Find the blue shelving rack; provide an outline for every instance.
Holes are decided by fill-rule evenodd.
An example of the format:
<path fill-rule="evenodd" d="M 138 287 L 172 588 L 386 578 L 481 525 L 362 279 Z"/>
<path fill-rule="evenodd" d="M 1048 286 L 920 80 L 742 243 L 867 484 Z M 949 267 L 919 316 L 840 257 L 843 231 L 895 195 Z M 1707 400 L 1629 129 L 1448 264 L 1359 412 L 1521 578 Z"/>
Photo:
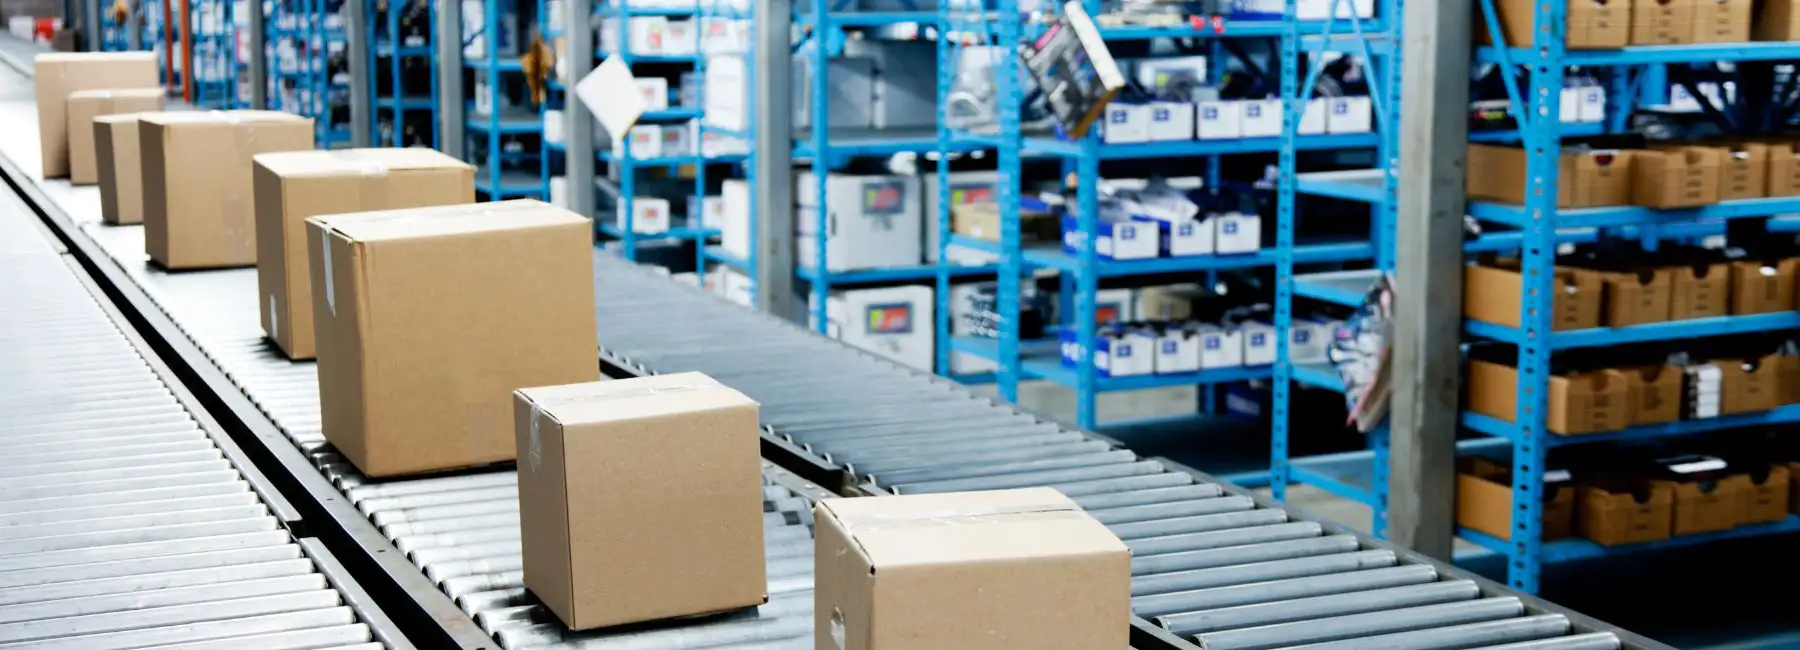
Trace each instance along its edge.
<path fill-rule="evenodd" d="M 524 73 L 521 58 L 515 54 L 501 55 L 502 37 L 516 39 L 522 34 L 502 34 L 502 4 L 515 5 L 511 0 L 483 0 L 481 28 L 463 36 L 465 49 L 473 38 L 482 38 L 484 47 L 480 55 L 472 58 L 464 56 L 462 65 L 485 83 L 490 109 L 484 116 L 475 110 L 475 99 L 469 99 L 465 107 L 465 137 L 475 143 L 468 151 L 482 151 L 475 179 L 475 187 L 479 198 L 491 201 L 519 198 L 548 198 L 548 186 L 543 173 L 543 123 L 541 112 L 525 108 L 505 110 L 503 80 Z M 529 16 L 515 13 L 516 24 L 527 24 Z M 529 3 L 541 13 L 542 1 Z M 504 141 L 515 138 L 510 152 Z M 514 9 L 522 8 L 528 3 L 520 2 Z M 472 92 L 483 92 L 478 86 Z"/>
<path fill-rule="evenodd" d="M 728 173 L 741 175 L 747 186 L 748 258 L 742 258 L 726 252 L 722 245 L 707 244 L 698 247 L 700 258 L 697 268 L 704 276 L 708 264 L 715 264 L 747 277 L 749 299 L 754 307 L 757 277 L 755 271 L 759 258 L 758 231 L 761 225 L 755 209 L 760 191 L 755 162 L 757 153 L 752 132 L 761 112 L 753 96 L 757 81 L 757 71 L 752 59 L 753 53 L 747 45 L 756 41 L 759 27 L 750 12 L 734 7 L 728 2 L 702 2 L 701 21 L 716 20 L 742 20 L 748 31 L 742 42 L 746 47 L 703 53 L 702 65 L 710 65 L 711 56 L 731 57 L 739 60 L 744 72 L 743 122 L 735 128 L 709 119 L 715 116 L 703 113 L 698 117 L 700 138 L 694 145 L 696 153 L 711 158 L 706 151 L 709 140 L 716 140 L 723 151 L 726 143 L 738 143 L 744 146 L 742 155 L 729 156 L 738 163 L 728 168 Z M 702 87 L 699 99 L 704 107 L 706 94 Z"/>
<path fill-rule="evenodd" d="M 348 126 L 343 120 L 333 120 L 338 115 L 348 120 L 348 111 L 335 110 L 348 105 L 348 73 L 334 71 L 331 62 L 332 51 L 345 52 L 347 44 L 342 11 L 342 0 L 273 0 L 265 19 L 266 78 L 268 107 L 311 117 L 315 122 L 315 145 L 322 149 L 348 146 L 352 137 Z"/>
<path fill-rule="evenodd" d="M 191 51 L 187 52 L 179 74 L 185 77 L 192 94 L 188 99 L 195 106 L 216 109 L 236 108 L 244 104 L 238 83 L 240 68 L 233 3 L 229 0 L 191 0 L 187 4 L 186 27 L 190 35 Z"/>
<path fill-rule="evenodd" d="M 359 0 L 367 3 L 364 15 L 371 17 L 364 39 L 373 45 L 368 49 L 369 65 L 369 95 L 373 103 L 370 142 L 378 146 L 399 147 L 414 146 L 441 147 L 434 115 L 438 100 L 438 63 L 434 47 L 436 16 L 436 3 L 395 0 Z M 421 34 L 402 35 L 401 14 L 416 5 L 425 12 L 427 29 Z M 425 66 L 429 73 L 429 85 L 423 95 L 405 85 L 405 69 L 409 63 Z M 404 134 L 408 117 L 423 115 L 429 132 L 409 138 Z M 386 93 L 382 92 L 380 81 L 384 74 L 390 80 Z M 390 127 L 383 132 L 384 121 Z"/>

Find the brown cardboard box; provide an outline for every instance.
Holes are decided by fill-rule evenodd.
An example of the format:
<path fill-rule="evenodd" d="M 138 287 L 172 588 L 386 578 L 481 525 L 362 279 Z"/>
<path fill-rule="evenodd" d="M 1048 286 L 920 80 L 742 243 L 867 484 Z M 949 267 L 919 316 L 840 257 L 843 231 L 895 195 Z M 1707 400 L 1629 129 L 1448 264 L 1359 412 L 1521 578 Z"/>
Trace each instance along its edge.
<path fill-rule="evenodd" d="M 1484 458 L 1474 457 L 1463 462 L 1457 477 L 1456 518 L 1458 525 L 1484 533 L 1502 540 L 1509 540 L 1512 527 L 1513 495 L 1510 468 Z M 1575 486 L 1565 483 L 1544 485 L 1542 495 L 1542 540 L 1564 539 L 1572 534 L 1575 508 Z"/>
<path fill-rule="evenodd" d="M 1766 411 L 1780 405 L 1780 355 L 1772 354 L 1758 358 L 1734 359 L 1715 359 L 1711 362 L 1720 369 L 1722 376 L 1720 414 L 1730 414 Z"/>
<path fill-rule="evenodd" d="M 117 53 L 46 53 L 35 56 L 33 78 L 37 105 L 42 173 L 44 178 L 60 178 L 70 175 L 70 166 L 66 101 L 69 93 L 80 90 L 111 88 L 135 88 L 156 87 L 160 84 L 155 55 L 150 52 L 121 52 Z"/>
<path fill-rule="evenodd" d="M 1757 143 L 1736 143 L 1720 147 L 1721 161 L 1719 201 L 1768 197 L 1770 158 L 1768 145 Z M 1715 4 L 1714 0 L 1697 0 L 1705 4 Z M 1726 0 L 1732 2 L 1737 2 L 1742 0 Z"/>
<path fill-rule="evenodd" d="M 1623 374 L 1612 369 L 1591 372 L 1558 374 L 1550 377 L 1547 398 L 1546 428 L 1553 433 L 1569 435 L 1619 430 L 1629 425 L 1631 413 L 1629 383 Z M 1479 360 L 1469 360 L 1467 409 L 1508 422 L 1514 422 L 1517 406 L 1517 369 L 1511 366 Z"/>
<path fill-rule="evenodd" d="M 92 184 L 98 182 L 95 123 L 95 118 L 105 115 L 157 111 L 163 109 L 163 92 L 161 88 L 138 88 L 133 89 L 85 90 L 70 93 L 66 100 L 67 125 L 70 167 L 69 177 L 72 184 Z"/>
<path fill-rule="evenodd" d="M 690 372 L 624 380 L 521 389 L 513 393 L 524 584 L 569 627 L 578 630 L 736 609 L 767 601 L 765 563 L 758 403 L 703 374 Z"/>
<path fill-rule="evenodd" d="M 1800 3 L 1795 0 L 1763 0 L 1756 3 L 1757 7 L 1753 30 L 1755 41 L 1779 41 L 1800 40 Z"/>
<path fill-rule="evenodd" d="M 1493 266 L 1477 264 L 1465 266 L 1464 315 L 1469 318 L 1515 328 L 1519 326 L 1523 286 L 1516 260 L 1502 260 Z M 1553 330 L 1585 329 L 1599 326 L 1604 279 L 1595 271 L 1558 266 L 1554 271 Z"/>
<path fill-rule="evenodd" d="M 1743 522 L 1750 483 L 1747 476 L 1733 475 L 1714 481 L 1655 481 L 1671 490 L 1674 497 L 1671 534 L 1676 536 L 1728 530 Z"/>
<path fill-rule="evenodd" d="M 1670 308 L 1670 320 L 1726 316 L 1729 308 L 1731 268 L 1727 263 L 1675 266 L 1668 269 L 1672 278 Z"/>
<path fill-rule="evenodd" d="M 1777 405 L 1800 404 L 1800 356 L 1781 354 L 1776 358 L 1777 372 Z"/>
<path fill-rule="evenodd" d="M 283 152 L 257 155 L 254 159 L 255 232 L 259 288 L 258 306 L 264 330 L 291 359 L 309 359 L 315 356 L 311 287 L 308 272 L 305 220 L 311 216 L 474 202 L 473 166 L 431 149 L 413 148 Z"/>
<path fill-rule="evenodd" d="M 511 391 L 524 387 L 597 381 L 591 221 L 539 201 L 522 200 L 313 217 L 307 228 L 324 436 L 366 475 L 380 477 L 438 471 L 514 460 Z"/>
<path fill-rule="evenodd" d="M 1622 47 L 1627 44 L 1630 32 L 1629 3 L 1625 0 L 1569 0 L 1566 12 L 1565 46 L 1569 49 L 1608 49 Z M 1533 47 L 1534 3 L 1529 0 L 1499 0 L 1495 6 L 1506 43 L 1516 47 Z M 1480 44 L 1492 44 L 1484 22 L 1477 28 L 1475 36 Z"/>
<path fill-rule="evenodd" d="M 1790 504 L 1791 474 L 1787 467 L 1777 464 L 1769 466 L 1766 475 L 1756 472 L 1746 475 L 1745 512 L 1742 523 L 1748 524 L 1773 522 L 1785 519 L 1788 515 Z"/>
<path fill-rule="evenodd" d="M 1047 487 L 1019 490 L 826 500 L 815 505 L 815 647 L 837 650 L 991 650 L 997 648 L 1031 648 L 1035 650 L 1089 650 L 1128 646 L 1130 553 L 1118 538 L 1059 492 Z"/>
<path fill-rule="evenodd" d="M 1767 144 L 1767 156 L 1769 165 L 1766 195 L 1771 197 L 1800 195 L 1800 154 L 1796 154 L 1795 145 L 1784 143 Z"/>
<path fill-rule="evenodd" d="M 1696 0 L 1631 0 L 1631 16 L 1630 45 L 1662 45 L 1683 43 L 1692 39 L 1695 29 L 1693 24 Z"/>
<path fill-rule="evenodd" d="M 1800 461 L 1791 461 L 1783 465 L 1789 474 L 1790 480 L 1789 500 L 1788 500 L 1790 512 L 1794 514 L 1800 514 Z"/>
<path fill-rule="evenodd" d="M 952 205 L 952 231 L 976 239 L 996 242 L 1000 240 L 1000 217 L 997 205 L 993 203 L 967 203 Z M 1043 242 L 1059 242 L 1061 237 L 1061 221 L 1052 214 L 1020 210 L 1020 235 L 1022 243 Z"/>
<path fill-rule="evenodd" d="M 1749 41 L 1751 36 L 1751 16 L 1753 8 L 1753 0 L 1693 0 L 1694 31 L 1688 42 L 1699 43 L 1737 43 Z"/>
<path fill-rule="evenodd" d="M 1629 425 L 1633 426 L 1673 422 L 1680 419 L 1682 403 L 1683 373 L 1679 367 L 1666 364 L 1616 369 L 1626 378 L 1630 407 Z"/>
<path fill-rule="evenodd" d="M 1672 275 L 1667 269 L 1643 269 L 1633 272 L 1608 272 L 1602 274 L 1607 294 L 1605 324 L 1610 327 L 1620 327 L 1648 323 L 1668 321 L 1671 315 Z"/>
<path fill-rule="evenodd" d="M 1739 315 L 1791 311 L 1795 309 L 1795 278 L 1800 272 L 1800 258 L 1781 260 L 1773 264 L 1766 264 L 1760 261 L 1740 261 L 1732 263 L 1732 294 L 1730 314 Z"/>
<path fill-rule="evenodd" d="M 1596 207 L 1627 204 L 1630 200 L 1633 177 L 1631 172 L 1636 152 L 1612 150 L 1589 150 L 1567 149 L 1561 154 L 1558 167 L 1557 204 L 1560 208 Z M 1467 163 L 1466 192 L 1472 197 L 1518 204 L 1524 203 L 1527 184 L 1525 151 L 1517 147 L 1498 145 L 1472 144 L 1467 148 Z"/>
<path fill-rule="evenodd" d="M 313 121 L 308 118 L 272 111 L 159 112 L 140 115 L 140 150 L 143 164 L 145 247 L 153 261 L 169 269 L 251 266 L 256 262 L 252 158 L 257 153 L 313 149 Z"/>
<path fill-rule="evenodd" d="M 1656 208 L 1694 207 L 1716 203 L 1719 199 L 1720 172 L 1723 155 L 1720 150 L 1703 147 L 1674 147 L 1634 152 L 1632 159 L 1633 178 L 1632 204 Z"/>
<path fill-rule="evenodd" d="M 97 117 L 94 121 L 96 162 L 103 222 L 115 224 L 137 224 L 143 221 L 143 176 L 139 143 L 139 114 L 129 113 Z"/>
<path fill-rule="evenodd" d="M 1581 486 L 1577 523 L 1577 534 L 1602 545 L 1618 545 L 1667 539 L 1671 536 L 1674 496 L 1668 485 L 1656 483 L 1648 484 L 1620 481 Z"/>

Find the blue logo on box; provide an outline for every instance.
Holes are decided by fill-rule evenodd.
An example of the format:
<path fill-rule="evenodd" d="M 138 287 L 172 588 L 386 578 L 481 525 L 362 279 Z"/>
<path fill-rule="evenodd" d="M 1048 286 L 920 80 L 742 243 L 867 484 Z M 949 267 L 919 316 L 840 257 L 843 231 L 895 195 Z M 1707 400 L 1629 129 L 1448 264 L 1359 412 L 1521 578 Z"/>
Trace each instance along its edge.
<path fill-rule="evenodd" d="M 1162 345 L 1162 351 L 1166 354 L 1175 354 L 1178 350 L 1178 344 L 1174 341 L 1165 341 Z"/>
<path fill-rule="evenodd" d="M 1191 237 L 1194 233 L 1194 226 L 1192 222 L 1184 222 L 1178 226 L 1178 234 L 1182 237 Z"/>
<path fill-rule="evenodd" d="M 1128 120 L 1128 113 L 1124 110 L 1123 109 L 1111 111 L 1110 123 L 1123 124 Z"/>
<path fill-rule="evenodd" d="M 1251 334 L 1250 344 L 1255 347 L 1260 347 L 1266 345 L 1266 334 L 1261 333 Z"/>
<path fill-rule="evenodd" d="M 1262 111 L 1262 105 L 1252 104 L 1246 107 L 1246 112 L 1248 117 L 1255 118 L 1261 117 Z"/>
<path fill-rule="evenodd" d="M 1221 229 L 1224 234 L 1229 235 L 1237 234 L 1239 224 L 1235 221 L 1226 221 L 1221 224 Z"/>
<path fill-rule="evenodd" d="M 1170 120 L 1172 112 L 1165 108 L 1159 108 L 1154 111 L 1153 119 L 1158 122 L 1166 122 Z"/>
<path fill-rule="evenodd" d="M 1333 103 L 1332 108 L 1333 114 L 1340 115 L 1344 115 L 1348 113 L 1349 106 L 1347 102 L 1342 100 Z"/>
<path fill-rule="evenodd" d="M 1306 330 L 1298 330 L 1294 332 L 1294 341 L 1297 343 L 1308 343 L 1310 339 L 1310 331 Z"/>
<path fill-rule="evenodd" d="M 1207 350 L 1217 350 L 1221 348 L 1221 339 L 1216 336 L 1210 336 L 1205 339 L 1204 345 Z"/>
<path fill-rule="evenodd" d="M 1214 120 L 1218 119 L 1218 108 L 1209 106 L 1202 110 L 1203 119 L 1210 120 Z"/>
<path fill-rule="evenodd" d="M 1114 354 L 1121 359 L 1130 357 L 1132 353 L 1131 347 L 1129 344 L 1119 343 L 1114 346 Z"/>
<path fill-rule="evenodd" d="M 1121 240 L 1129 241 L 1135 239 L 1135 228 L 1130 226 L 1118 226 L 1116 229 L 1116 233 Z"/>

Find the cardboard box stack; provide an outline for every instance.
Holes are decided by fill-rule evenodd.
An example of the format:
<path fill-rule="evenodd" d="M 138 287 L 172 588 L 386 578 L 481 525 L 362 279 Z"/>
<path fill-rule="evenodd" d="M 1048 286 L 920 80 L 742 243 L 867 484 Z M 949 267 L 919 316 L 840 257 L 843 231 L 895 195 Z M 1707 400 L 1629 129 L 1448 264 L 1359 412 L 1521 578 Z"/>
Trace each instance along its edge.
<path fill-rule="evenodd" d="M 767 598 L 760 464 L 759 410 L 755 401 L 699 372 L 523 389 L 513 392 L 514 435 L 518 460 L 524 584 L 570 628 L 579 630 L 730 610 L 762 604 Z"/>
<path fill-rule="evenodd" d="M 96 118 L 114 114 L 159 111 L 163 108 L 163 89 L 154 87 L 131 89 L 84 90 L 70 93 L 66 100 L 67 125 L 70 163 L 70 182 L 77 185 L 98 183 L 99 178 L 96 145 Z"/>
<path fill-rule="evenodd" d="M 848 650 L 927 648 L 935 650 L 988 650 L 994 648 L 1120 649 L 1129 645 L 1130 553 L 1125 544 L 1061 493 L 1047 487 L 1021 490 L 828 500 L 816 504 L 814 617 L 815 647 Z"/>
<path fill-rule="evenodd" d="M 313 149 L 313 120 L 272 110 L 142 113 L 139 145 L 143 170 L 145 244 L 151 260 L 167 269 L 184 269 L 250 266 L 256 263 L 254 196 L 252 156 L 262 153 Z"/>
<path fill-rule="evenodd" d="M 440 471 L 514 460 L 511 392 L 519 388 L 597 381 L 591 221 L 532 199 L 513 201 L 320 216 L 308 218 L 307 235 L 324 436 L 367 476 L 382 477 Z"/>
<path fill-rule="evenodd" d="M 1553 328 L 1558 331 L 1607 327 L 1626 327 L 1670 321 L 1793 311 L 1800 302 L 1795 279 L 1800 270 L 1800 258 L 1783 258 L 1778 255 L 1752 255 L 1739 250 L 1718 251 L 1676 248 L 1653 254 L 1602 257 L 1583 253 L 1560 258 L 1553 279 Z M 1464 314 L 1469 319 L 1510 327 L 1519 327 L 1523 281 L 1516 258 L 1480 259 L 1464 267 Z"/>
<path fill-rule="evenodd" d="M 1557 203 L 1561 209 L 1632 205 L 1663 209 L 1692 208 L 1724 201 L 1800 195 L 1800 161 L 1792 143 L 1775 140 L 1726 140 L 1685 143 L 1656 143 L 1649 147 L 1618 148 L 1617 138 L 1607 146 L 1576 144 L 1566 146 L 1558 164 Z M 1467 150 L 1466 192 L 1473 198 L 1512 204 L 1524 203 L 1526 188 L 1526 152 L 1521 148 L 1504 145 L 1470 144 Z"/>
<path fill-rule="evenodd" d="M 42 174 L 46 178 L 59 178 L 69 176 L 71 169 L 67 100 L 70 93 L 83 90 L 118 88 L 151 88 L 160 85 L 155 55 L 150 52 L 124 53 L 49 53 L 37 55 L 34 61 L 33 77 L 38 116 Z"/>
<path fill-rule="evenodd" d="M 140 114 L 126 113 L 94 118 L 95 148 L 98 186 L 100 193 L 103 222 L 114 224 L 138 224 L 143 222 L 143 179 L 139 137 L 141 127 L 139 121 Z"/>
<path fill-rule="evenodd" d="M 256 155 L 253 181 L 259 296 L 258 304 L 264 330 L 291 359 L 311 359 L 315 354 L 311 285 L 308 270 L 305 220 L 312 216 L 474 202 L 473 166 L 434 150 L 417 148 L 285 152 Z"/>
<path fill-rule="evenodd" d="M 1752 0 L 1565 0 L 1566 4 L 1566 47 L 1570 49 L 1612 49 L 1632 45 L 1669 45 L 1689 43 L 1723 43 L 1746 42 L 1752 39 Z M 1755 39 L 1760 40 L 1800 40 L 1800 15 L 1787 0 L 1764 2 L 1755 25 Z M 1533 17 L 1536 4 L 1528 0 L 1501 0 L 1495 3 L 1503 37 L 1509 46 L 1533 47 Z M 1490 43 L 1486 25 L 1476 25 L 1476 38 L 1483 44 Z"/>

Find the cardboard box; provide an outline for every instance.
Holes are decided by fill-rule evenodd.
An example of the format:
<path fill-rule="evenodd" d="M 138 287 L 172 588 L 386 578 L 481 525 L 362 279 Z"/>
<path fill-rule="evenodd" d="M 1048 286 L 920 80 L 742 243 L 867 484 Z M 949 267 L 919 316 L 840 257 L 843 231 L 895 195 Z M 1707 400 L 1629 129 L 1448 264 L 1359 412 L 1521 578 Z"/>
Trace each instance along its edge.
<path fill-rule="evenodd" d="M 1629 404 L 1629 426 L 1674 422 L 1680 419 L 1682 402 L 1683 373 L 1679 367 L 1666 364 L 1615 369 L 1626 378 Z"/>
<path fill-rule="evenodd" d="M 1795 145 L 1778 143 L 1766 145 L 1768 164 L 1768 178 L 1766 188 L 1766 195 L 1771 197 L 1800 195 L 1800 153 L 1796 153 Z"/>
<path fill-rule="evenodd" d="M 35 56 L 33 74 L 40 141 L 42 174 L 44 178 L 59 178 L 70 175 L 70 153 L 66 104 L 69 93 L 81 90 L 113 88 L 147 88 L 160 86 L 156 55 L 150 52 L 121 52 L 117 53 L 46 53 Z"/>
<path fill-rule="evenodd" d="M 1771 264 L 1758 261 L 1738 261 L 1731 264 L 1731 289 L 1730 314 L 1738 315 L 1790 311 L 1795 309 L 1795 277 L 1800 271 L 1800 259 L 1785 259 Z"/>
<path fill-rule="evenodd" d="M 163 89 L 155 88 L 141 88 L 97 90 L 83 90 L 70 93 L 66 100 L 66 106 L 70 169 L 69 173 L 70 183 L 78 185 L 98 183 L 95 125 L 95 118 L 106 115 L 158 111 L 163 109 Z"/>
<path fill-rule="evenodd" d="M 1655 481 L 1670 490 L 1673 495 L 1673 510 L 1671 534 L 1676 536 L 1729 530 L 1744 520 L 1746 499 L 1751 485 L 1747 476 L 1733 475 L 1711 481 Z"/>
<path fill-rule="evenodd" d="M 691 372 L 632 379 L 521 389 L 512 394 L 525 586 L 571 628 L 578 630 L 722 611 L 763 604 L 767 599 L 764 548 L 758 403 L 703 374 Z"/>
<path fill-rule="evenodd" d="M 1703 147 L 1672 147 L 1674 148 L 1634 151 L 1632 157 L 1632 204 L 1656 208 L 1696 207 L 1717 202 L 1720 197 L 1720 173 L 1724 155 L 1720 150 Z"/>
<path fill-rule="evenodd" d="M 1758 3 L 1752 32 L 1756 41 L 1781 41 L 1800 40 L 1800 0 L 1764 0 Z"/>
<path fill-rule="evenodd" d="M 1781 354 L 1776 358 L 1777 370 L 1777 405 L 1800 404 L 1800 356 Z"/>
<path fill-rule="evenodd" d="M 1749 41 L 1751 36 L 1751 16 L 1753 9 L 1753 0 L 1690 0 L 1693 5 L 1693 32 L 1688 42 L 1697 43 L 1737 43 Z"/>
<path fill-rule="evenodd" d="M 1757 358 L 1729 359 L 1715 359 L 1711 361 L 1721 372 L 1722 378 L 1720 414 L 1731 414 L 1767 411 L 1780 405 L 1780 355 L 1772 354 Z"/>
<path fill-rule="evenodd" d="M 102 221 L 113 224 L 137 224 L 143 221 L 143 176 L 139 143 L 139 114 L 119 114 L 97 117 L 94 121 L 96 162 Z"/>
<path fill-rule="evenodd" d="M 1630 0 L 1631 14 L 1630 45 L 1662 45 L 1677 44 L 1689 41 L 1694 35 L 1694 7 L 1696 0 Z"/>
<path fill-rule="evenodd" d="M 1745 480 L 1744 504 L 1744 514 L 1741 524 L 1768 523 L 1783 520 L 1788 516 L 1790 504 L 1791 472 L 1783 465 L 1775 464 L 1767 467 L 1766 473 L 1757 468 L 1743 476 Z"/>
<path fill-rule="evenodd" d="M 815 507 L 815 647 L 839 650 L 990 650 L 996 648 L 1083 650 L 1128 647 L 1130 552 L 1118 538 L 1060 493 L 1046 487 L 1033 489 L 820 501 Z"/>
<path fill-rule="evenodd" d="M 1466 266 L 1464 271 L 1463 312 L 1466 318 L 1517 328 L 1520 324 L 1523 279 L 1515 260 L 1504 260 L 1493 266 L 1479 264 Z M 1600 325 L 1604 282 L 1600 273 L 1587 270 L 1561 266 L 1555 268 L 1553 281 L 1554 289 L 1552 322 L 1554 330 L 1564 330 L 1594 328 Z"/>
<path fill-rule="evenodd" d="M 1000 238 L 1000 218 L 997 204 L 990 202 L 953 205 L 951 209 L 952 229 L 956 234 L 986 241 L 998 242 Z M 1036 212 L 1021 209 L 1020 214 L 1020 241 L 1025 244 L 1059 242 L 1062 236 L 1061 222 L 1053 214 L 1046 212 Z"/>
<path fill-rule="evenodd" d="M 1509 540 L 1512 528 L 1513 492 L 1510 468 L 1485 458 L 1471 457 L 1460 463 L 1456 488 L 1456 520 L 1458 525 L 1488 534 L 1502 540 Z M 1544 541 L 1572 536 L 1575 511 L 1575 485 L 1566 482 L 1545 485 L 1540 493 L 1543 503 L 1541 531 Z"/>
<path fill-rule="evenodd" d="M 376 211 L 474 202 L 473 166 L 431 149 L 406 149 L 358 149 L 272 153 L 254 156 L 255 227 L 259 292 L 258 308 L 265 333 L 292 359 L 310 359 L 316 355 L 305 227 L 306 218 L 319 215 Z"/>
<path fill-rule="evenodd" d="M 1556 374 L 1550 378 L 1547 390 L 1548 409 L 1545 426 L 1550 432 L 1567 435 L 1612 431 L 1629 427 L 1631 413 L 1629 382 L 1623 373 L 1613 370 L 1601 370 L 1589 372 Z M 1467 373 L 1468 393 L 1467 406 L 1469 410 L 1508 422 L 1514 422 L 1517 408 L 1518 372 L 1513 366 L 1479 360 L 1469 360 Z"/>
<path fill-rule="evenodd" d="M 1596 207 L 1627 204 L 1632 195 L 1633 173 L 1636 152 L 1609 150 L 1564 150 L 1558 162 L 1557 203 L 1559 208 Z M 1521 204 L 1525 202 L 1527 182 L 1525 151 L 1521 148 L 1499 145 L 1472 144 L 1468 146 L 1466 190 L 1471 197 Z"/>
<path fill-rule="evenodd" d="M 1783 465 L 1788 472 L 1790 477 L 1789 504 L 1790 511 L 1794 514 L 1800 514 L 1800 461 L 1790 461 Z"/>
<path fill-rule="evenodd" d="M 384 477 L 469 467 L 514 460 L 511 391 L 524 387 L 597 381 L 591 221 L 533 199 L 502 202 L 311 217 L 307 227 L 324 435 L 367 476 Z"/>
<path fill-rule="evenodd" d="M 313 120 L 273 111 L 200 111 L 143 114 L 140 119 L 140 145 L 144 174 L 144 220 L 146 249 L 153 261 L 169 269 L 251 266 L 256 263 L 253 155 L 263 153 L 313 149 Z"/>
<path fill-rule="evenodd" d="M 1601 274 L 1606 290 L 1607 297 L 1604 323 L 1610 327 L 1619 327 L 1670 320 L 1672 295 L 1672 273 L 1666 269 L 1643 269 L 1633 272 L 1605 272 Z"/>
<path fill-rule="evenodd" d="M 1728 263 L 1676 266 L 1668 269 L 1672 279 L 1671 289 L 1670 316 L 1671 320 L 1725 316 L 1729 312 L 1731 267 Z"/>
<path fill-rule="evenodd" d="M 1719 200 L 1732 200 L 1764 197 L 1768 195 L 1769 179 L 1769 146 L 1757 143 L 1736 143 L 1718 147 L 1721 156 Z M 1714 0 L 1700 0 L 1709 3 Z"/>
<path fill-rule="evenodd" d="M 1625 0 L 1569 0 L 1567 5 L 1565 47 L 1569 49 L 1609 49 L 1625 46 L 1629 40 L 1631 20 L 1629 3 Z M 1535 3 L 1530 0 L 1500 0 L 1494 4 L 1503 36 L 1507 45 L 1528 48 L 1534 45 L 1534 15 Z M 1492 44 L 1484 20 L 1475 28 L 1477 43 Z"/>
<path fill-rule="evenodd" d="M 1618 481 L 1582 486 L 1579 491 L 1579 514 L 1576 528 L 1579 535 L 1602 545 L 1617 545 L 1662 540 L 1671 537 L 1674 495 L 1669 486 L 1657 483 Z"/>

